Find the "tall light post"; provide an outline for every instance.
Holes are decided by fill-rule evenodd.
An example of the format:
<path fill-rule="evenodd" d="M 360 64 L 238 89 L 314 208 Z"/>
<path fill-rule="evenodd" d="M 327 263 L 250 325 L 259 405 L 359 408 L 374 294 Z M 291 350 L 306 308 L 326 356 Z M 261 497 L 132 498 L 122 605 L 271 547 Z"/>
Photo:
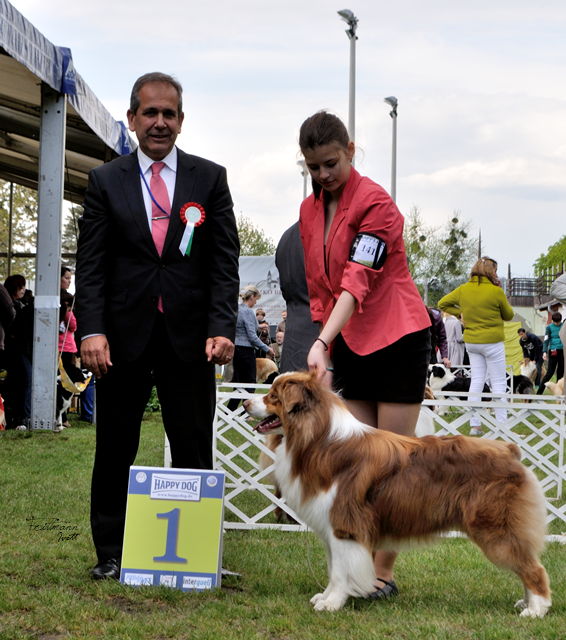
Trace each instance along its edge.
<path fill-rule="evenodd" d="M 394 202 L 396 201 L 396 177 L 397 135 L 397 110 L 398 102 L 397 97 L 391 96 L 384 99 L 384 101 L 392 107 L 390 114 L 392 121 L 392 155 L 391 178 L 391 197 Z"/>
<path fill-rule="evenodd" d="M 357 38 L 356 33 L 358 20 L 350 9 L 345 9 L 337 12 L 341 17 L 341 19 L 347 23 L 350 28 L 345 31 L 350 41 L 350 65 L 349 88 L 349 111 L 348 132 L 351 141 L 355 141 L 355 59 L 356 51 L 355 46 Z"/>
<path fill-rule="evenodd" d="M 309 173 L 307 168 L 305 159 L 297 161 L 297 165 L 301 167 L 301 174 L 303 177 L 303 200 L 305 200 L 307 196 L 307 189 Z"/>

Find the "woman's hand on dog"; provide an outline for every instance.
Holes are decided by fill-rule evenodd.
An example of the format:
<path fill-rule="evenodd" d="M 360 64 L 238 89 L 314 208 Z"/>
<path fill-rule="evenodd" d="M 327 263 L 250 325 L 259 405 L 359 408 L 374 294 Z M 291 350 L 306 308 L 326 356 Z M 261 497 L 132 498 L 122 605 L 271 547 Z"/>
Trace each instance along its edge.
<path fill-rule="evenodd" d="M 316 372 L 317 378 L 330 387 L 332 387 L 333 377 L 333 366 L 327 351 L 323 342 L 317 340 L 313 345 L 308 355 L 307 361 L 310 371 Z"/>

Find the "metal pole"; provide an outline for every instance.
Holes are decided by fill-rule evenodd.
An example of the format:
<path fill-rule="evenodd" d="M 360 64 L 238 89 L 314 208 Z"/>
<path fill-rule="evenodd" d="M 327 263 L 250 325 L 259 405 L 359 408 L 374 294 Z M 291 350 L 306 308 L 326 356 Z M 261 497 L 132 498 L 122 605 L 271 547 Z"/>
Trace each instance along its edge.
<path fill-rule="evenodd" d="M 355 142 L 355 76 L 356 54 L 356 42 L 357 38 L 356 33 L 358 20 L 350 9 L 345 9 L 337 12 L 341 17 L 341 19 L 347 23 L 350 28 L 345 31 L 350 41 L 350 62 L 349 85 L 349 111 L 348 132 L 350 141 Z M 352 166 L 356 165 L 353 157 L 352 159 Z"/>
<path fill-rule="evenodd" d="M 397 114 L 396 109 L 391 112 L 392 122 L 392 157 L 391 180 L 391 197 L 394 202 L 396 202 L 396 180 L 397 146 Z"/>
<path fill-rule="evenodd" d="M 392 108 L 389 114 L 392 119 L 392 154 L 391 177 L 391 197 L 394 202 L 396 201 L 396 186 L 397 142 L 397 113 L 398 101 L 395 96 L 389 96 L 383 100 L 392 107 Z"/>
<path fill-rule="evenodd" d="M 303 178 L 303 200 L 305 200 L 307 196 L 307 192 L 308 182 L 309 173 L 306 165 L 306 161 L 304 159 L 297 161 L 297 165 L 301 167 L 301 174 Z"/>
<path fill-rule="evenodd" d="M 348 129 L 350 140 L 355 142 L 355 92 L 356 70 L 356 43 L 357 37 L 354 31 L 354 35 L 350 36 L 350 65 L 349 88 L 349 124 Z M 354 157 L 352 160 L 352 166 L 355 166 Z"/>
<path fill-rule="evenodd" d="M 38 221 L 36 267 L 36 277 L 32 385 L 31 429 L 55 430 L 56 426 L 56 383 L 58 359 L 58 337 L 60 294 L 60 262 L 64 175 L 64 163 L 66 126 L 66 97 L 42 82 L 38 194 Z"/>

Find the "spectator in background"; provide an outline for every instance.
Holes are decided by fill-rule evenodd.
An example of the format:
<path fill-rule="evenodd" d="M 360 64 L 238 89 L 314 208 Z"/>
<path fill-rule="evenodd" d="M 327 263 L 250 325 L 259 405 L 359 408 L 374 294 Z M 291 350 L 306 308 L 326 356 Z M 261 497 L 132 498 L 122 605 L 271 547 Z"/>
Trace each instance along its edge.
<path fill-rule="evenodd" d="M 566 306 L 566 273 L 565 273 L 556 278 L 551 287 L 550 292 L 551 295 L 564 306 Z M 566 345 L 566 322 L 563 322 L 559 334 L 563 345 Z M 565 360 L 565 371 L 566 369 L 566 350 L 563 349 Z"/>
<path fill-rule="evenodd" d="M 262 296 L 256 287 L 248 284 L 240 293 L 241 302 L 238 308 L 238 315 L 236 327 L 235 347 L 233 363 L 233 372 L 232 383 L 256 383 L 256 349 L 261 350 L 263 357 L 274 355 L 273 349 L 259 340 L 257 333 L 258 323 L 252 308 Z M 234 411 L 239 405 L 241 401 L 237 398 L 232 398 L 227 405 L 230 411 Z M 245 390 L 253 393 L 253 388 Z"/>
<path fill-rule="evenodd" d="M 15 318 L 8 330 L 5 337 L 5 358 L 7 373 L 7 377 L 3 387 L 8 428 L 14 428 L 25 431 L 27 422 L 31 416 L 31 384 L 32 368 L 31 364 L 33 333 L 33 302 L 27 305 L 22 302 L 26 291 L 26 281 L 23 275 L 12 275 L 6 279 L 4 286 L 11 297 L 15 311 Z"/>
<path fill-rule="evenodd" d="M 506 368 L 504 338 L 504 321 L 510 321 L 514 314 L 500 285 L 500 281 L 497 275 L 497 262 L 488 257 L 481 257 L 472 268 L 469 281 L 445 296 L 439 302 L 440 309 L 457 317 L 463 316 L 465 323 L 464 341 L 470 358 L 471 372 L 470 393 L 481 393 L 488 374 L 490 379 L 492 393 L 502 393 L 501 401 L 506 402 Z M 479 437 L 483 433 L 480 418 L 475 415 L 470 420 L 470 435 Z M 507 418 L 506 409 L 495 409 L 497 422 L 504 423 Z M 470 396 L 471 402 L 479 402 L 480 396 Z"/>
<path fill-rule="evenodd" d="M 541 371 L 544 360 L 543 355 L 543 341 L 535 335 L 526 331 L 523 327 L 518 330 L 519 339 L 524 358 L 527 358 L 535 363 L 537 368 L 537 374 L 535 382 L 535 386 L 540 386 L 541 375 Z"/>
<path fill-rule="evenodd" d="M 72 371 L 77 369 L 76 364 L 76 360 L 77 348 L 75 340 L 75 332 L 77 327 L 77 323 L 72 310 L 74 305 L 74 298 L 66 289 L 61 289 L 60 299 L 61 299 L 58 349 L 61 357 L 61 361 L 66 373 L 74 380 L 80 379 L 80 372 Z M 62 425 L 65 429 L 70 426 L 67 420 L 66 412 L 62 413 Z"/>
<path fill-rule="evenodd" d="M 441 312 L 437 309 L 431 307 L 427 307 L 428 314 L 431 321 L 431 354 L 430 363 L 435 364 L 441 361 L 447 368 L 451 368 L 451 362 L 448 356 L 448 345 L 445 328 Z"/>
<path fill-rule="evenodd" d="M 286 333 L 281 331 L 276 333 L 276 342 L 272 346 L 274 353 L 274 359 L 279 370 L 281 367 L 281 359 L 283 351 L 283 345 L 285 334 Z"/>
<path fill-rule="evenodd" d="M 72 273 L 71 269 L 67 266 L 61 266 L 61 274 L 60 289 L 67 291 L 70 287 L 72 279 Z"/>
<path fill-rule="evenodd" d="M 562 316 L 559 312 L 555 312 L 552 316 L 552 323 L 546 327 L 543 349 L 544 347 L 543 358 L 547 363 L 547 372 L 540 384 L 537 391 L 537 395 L 543 395 L 546 383 L 551 380 L 555 372 L 557 381 L 564 377 L 564 362 L 563 345 L 559 334 L 562 324 Z"/>
<path fill-rule="evenodd" d="M 265 320 L 265 313 L 264 309 L 260 308 L 256 310 L 256 318 L 258 323 L 258 327 L 257 334 L 259 338 L 265 345 L 270 346 L 271 342 L 270 335 L 270 328 L 269 324 Z"/>
<path fill-rule="evenodd" d="M 451 367 L 456 367 L 464 364 L 465 348 L 461 323 L 460 319 L 444 312 L 443 311 L 444 323 L 448 348 L 448 358 L 451 364 Z"/>
<path fill-rule="evenodd" d="M 279 322 L 276 329 L 276 332 L 285 332 L 286 328 L 287 310 L 285 310 L 281 313 L 282 317 L 282 321 Z"/>
<path fill-rule="evenodd" d="M 0 352 L 4 352 L 5 340 L 5 336 L 6 332 L 14 320 L 16 313 L 14 306 L 14 301 L 4 286 L 0 284 Z M 1 365 L 4 369 L 4 357 L 2 353 L 2 360 Z"/>

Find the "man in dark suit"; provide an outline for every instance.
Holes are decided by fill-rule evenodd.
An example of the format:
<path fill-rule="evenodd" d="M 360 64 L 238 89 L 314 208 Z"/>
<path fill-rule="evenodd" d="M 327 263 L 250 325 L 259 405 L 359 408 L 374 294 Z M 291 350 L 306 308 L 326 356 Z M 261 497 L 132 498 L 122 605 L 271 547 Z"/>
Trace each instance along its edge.
<path fill-rule="evenodd" d="M 93 578 L 118 578 L 123 539 L 129 466 L 134 463 L 138 448 L 142 416 L 154 383 L 157 387 L 165 430 L 170 441 L 173 467 L 205 469 L 212 468 L 212 426 L 215 407 L 215 364 L 225 364 L 232 359 L 239 285 L 238 272 L 239 242 L 225 169 L 199 157 L 188 155 L 174 146 L 183 121 L 182 89 L 176 79 L 154 72 L 141 77 L 133 87 L 128 118 L 130 130 L 136 133 L 140 149 L 90 172 L 78 245 L 76 278 L 78 327 L 83 337 L 81 348 L 82 363 L 97 377 L 97 435 L 91 499 L 91 526 L 98 559 Z"/>

